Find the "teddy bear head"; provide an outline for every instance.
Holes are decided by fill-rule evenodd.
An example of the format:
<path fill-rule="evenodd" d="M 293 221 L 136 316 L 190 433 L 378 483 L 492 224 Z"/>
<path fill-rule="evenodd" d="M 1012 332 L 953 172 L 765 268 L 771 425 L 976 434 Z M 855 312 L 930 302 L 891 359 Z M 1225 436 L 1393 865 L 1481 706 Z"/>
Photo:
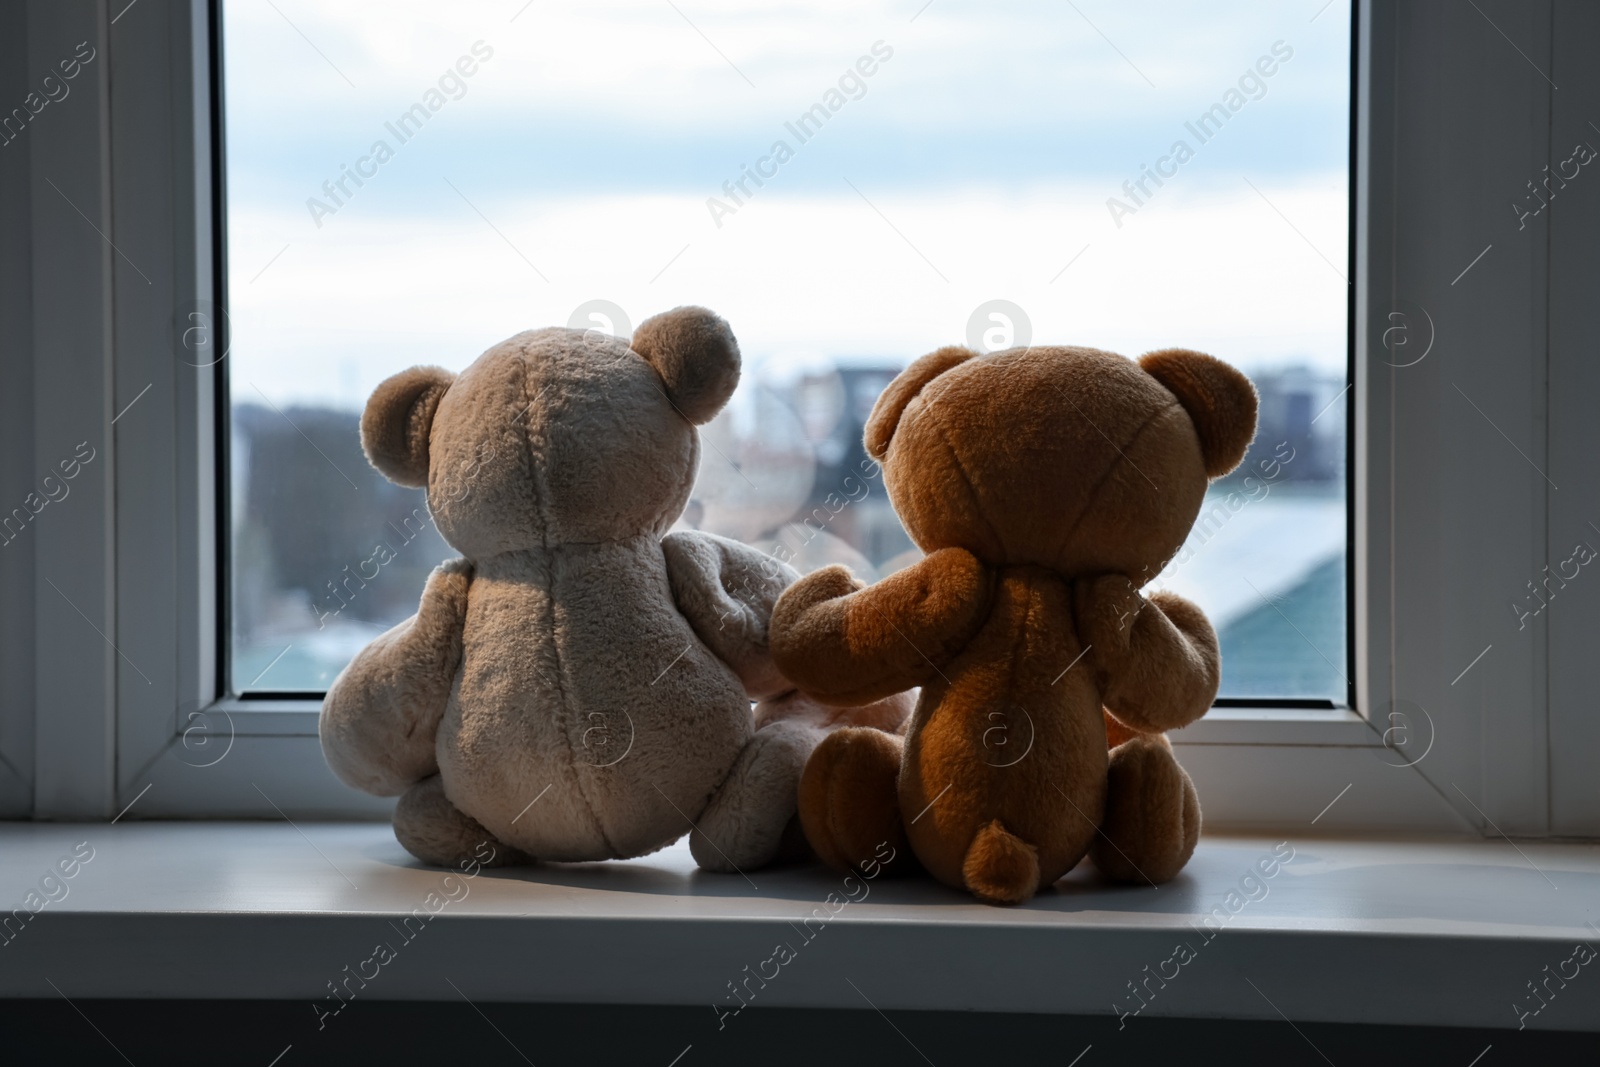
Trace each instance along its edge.
<path fill-rule="evenodd" d="M 709 421 L 725 403 L 740 379 L 740 354 L 733 334 L 724 320 L 703 308 L 682 307 L 644 321 L 629 342 L 594 331 L 552 328 L 523 332 L 489 349 L 458 375 L 432 365 L 410 368 L 381 383 L 368 402 L 360 424 L 363 449 L 374 467 L 396 484 L 427 488 L 429 508 L 444 539 L 469 559 L 562 544 L 607 542 L 666 532 L 688 502 L 699 460 L 698 425 Z"/>
<path fill-rule="evenodd" d="M 889 497 L 909 534 L 924 551 L 960 546 L 991 565 L 1038 564 L 1069 578 L 1101 573 L 1124 573 L 1142 586 L 1179 550 L 1198 513 L 1208 481 L 1227 473 L 1240 463 L 1255 433 L 1257 394 L 1249 379 L 1223 361 L 1181 348 L 1151 352 L 1136 362 L 1116 354 L 1076 346 L 1015 348 L 983 356 L 964 347 L 942 348 L 914 362 L 883 391 L 866 425 L 865 448 L 882 464 Z"/>

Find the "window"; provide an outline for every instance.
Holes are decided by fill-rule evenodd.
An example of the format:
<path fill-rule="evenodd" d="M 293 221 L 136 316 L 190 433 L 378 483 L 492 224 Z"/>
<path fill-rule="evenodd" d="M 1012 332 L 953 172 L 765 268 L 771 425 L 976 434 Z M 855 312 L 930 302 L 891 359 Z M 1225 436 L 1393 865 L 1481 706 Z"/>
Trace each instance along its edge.
<path fill-rule="evenodd" d="M 1 400 L 6 444 L 0 491 L 35 516 L 0 551 L 0 658 L 14 681 L 0 696 L 0 812 L 63 819 L 109 818 L 136 799 L 143 815 L 381 817 L 386 803 L 348 790 L 328 773 L 317 742 L 318 687 L 358 638 L 334 627 L 408 611 L 421 580 L 385 570 L 319 616 L 311 589 L 363 569 L 374 527 L 427 555 L 444 553 L 411 500 L 365 473 L 351 421 L 373 379 L 417 360 L 461 364 L 517 328 L 567 321 L 613 329 L 684 300 L 712 304 L 735 324 L 749 358 L 747 388 L 709 437 L 746 471 L 767 453 L 809 444 L 812 491 L 838 457 L 828 435 L 898 362 L 947 341 L 1070 340 L 1130 352 L 1179 341 L 1236 359 L 1265 387 L 1263 448 L 1290 440 L 1289 476 L 1340 453 L 1276 436 L 1272 420 L 1349 436 L 1347 545 L 1325 524 L 1352 591 L 1314 617 L 1303 581 L 1249 591 L 1265 601 L 1253 618 L 1192 587 L 1230 640 L 1270 651 L 1205 719 L 1173 736 L 1216 829 L 1315 817 L 1317 829 L 1592 834 L 1592 639 L 1600 604 L 1574 579 L 1535 614 L 1529 582 L 1569 569 L 1596 490 L 1589 425 L 1593 201 L 1574 177 L 1538 212 L 1513 196 L 1547 165 L 1566 175 L 1590 138 L 1583 5 L 1438 7 L 1374 0 L 1232 9 L 1199 26 L 1183 7 L 1122 9 L 1080 0 L 1076 9 L 974 19 L 953 2 L 820 13 L 808 24 L 711 5 L 625 9 L 604 25 L 514 0 L 472 8 L 483 29 L 416 7 L 350 15 L 215 4 L 31 5 L 1 14 L 15 100 L 83 43 L 98 57 L 0 152 L 16 242 L 0 243 L 0 304 L 33 346 Z M 1324 559 L 1306 526 L 1260 534 L 1272 506 L 1330 490 L 1282 479 L 1261 499 L 1240 478 L 1236 511 L 1221 487 L 1207 506 L 1209 539 L 1162 582 L 1189 583 L 1244 552 L 1276 575 Z M 859 552 L 880 574 L 901 550 L 861 534 L 869 495 L 800 548 Z M 236 399 L 303 451 L 257 477 Z M 1355 76 L 1289 80 L 1354 24 Z M 255 76 L 273 95 L 240 95 L 251 47 L 267 48 L 269 27 L 303 52 Z M 41 513 L 40 477 L 87 440 L 98 457 Z M 751 520 L 737 484 L 685 516 L 697 525 Z M 683 210 L 686 229 L 650 249 L 631 223 Z M 1348 379 L 1338 381 L 1339 304 L 1340 264 L 1349 280 Z M 773 143 L 805 112 L 814 127 L 774 173 Z M 879 41 L 895 51 L 856 86 L 838 79 Z M 1279 39 L 1296 53 L 1254 82 L 1239 80 Z M 779 225 L 796 201 L 832 205 L 805 231 Z M 1248 175 L 1259 214 L 1217 225 Z M 1352 126 L 1345 192 L 1330 128 Z M 324 560 L 325 571 L 276 569 L 297 551 Z M 232 297 L 237 343 L 229 350 L 216 311 Z M 1179 163 L 1186 122 L 1207 136 Z M 1278 657 L 1262 619 L 1302 658 Z M 407 134 L 379 163 L 387 123 Z M 571 151 L 533 153 L 534 136 Z"/>
<path fill-rule="evenodd" d="M 382 378 L 416 362 L 462 367 L 488 346 L 524 328 L 564 323 L 616 333 L 676 303 L 703 303 L 727 317 L 742 342 L 746 375 L 728 409 L 703 431 L 707 446 L 684 524 L 747 540 L 806 569 L 842 561 L 870 580 L 917 558 L 860 446 L 862 425 L 879 391 L 910 359 L 952 341 L 986 350 L 1033 342 L 1095 345 L 1131 355 L 1174 344 L 1212 352 L 1248 370 L 1262 392 L 1259 439 L 1242 468 L 1212 488 L 1190 540 L 1157 582 L 1198 600 L 1218 627 L 1224 649 L 1223 697 L 1347 700 L 1347 441 L 1351 6 L 1335 0 L 1311 22 L 1272 3 L 1130 8 L 1091 3 L 1003 9 L 945 0 L 915 12 L 885 3 L 817 12 L 752 3 L 719 9 L 314 4 L 223 4 L 231 410 L 232 685 L 240 692 L 320 691 L 366 641 L 412 612 L 427 571 L 452 552 L 432 527 L 423 493 L 388 485 L 361 458 L 356 427 L 365 398 Z"/>

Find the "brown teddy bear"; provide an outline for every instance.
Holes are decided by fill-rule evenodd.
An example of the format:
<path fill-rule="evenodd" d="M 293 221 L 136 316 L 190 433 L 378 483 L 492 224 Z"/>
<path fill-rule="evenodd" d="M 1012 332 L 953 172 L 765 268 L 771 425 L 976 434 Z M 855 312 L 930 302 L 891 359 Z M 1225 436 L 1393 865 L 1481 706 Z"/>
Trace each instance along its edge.
<path fill-rule="evenodd" d="M 370 463 L 398 484 L 425 488 L 439 533 L 464 556 L 441 565 L 428 580 L 417 614 L 376 639 L 336 678 L 322 706 L 320 733 L 326 760 L 343 782 L 376 795 L 400 795 L 393 824 L 400 844 L 426 863 L 453 866 L 495 846 L 496 862 L 532 858 L 565 861 L 641 856 L 691 831 L 691 850 L 700 867 L 726 871 L 750 869 L 775 856 L 796 808 L 797 781 L 808 754 L 831 726 L 868 721 L 893 730 L 910 710 L 909 698 L 843 714 L 801 697 L 774 666 L 765 635 L 771 606 L 796 573 L 752 547 L 699 532 L 667 533 L 689 499 L 700 455 L 698 431 L 724 404 L 739 381 L 740 353 L 726 322 L 703 308 L 681 308 L 644 321 L 630 342 L 570 328 L 524 332 L 490 349 L 458 376 L 438 367 L 415 367 L 382 382 L 366 406 L 360 433 Z"/>
<path fill-rule="evenodd" d="M 839 565 L 813 572 L 781 595 L 769 628 L 778 670 L 820 701 L 849 707 L 921 685 L 915 716 L 898 732 L 853 727 L 833 734 L 814 751 L 800 783 L 800 815 L 806 837 L 823 858 L 840 867 L 858 866 L 882 842 L 906 845 L 934 877 L 995 903 L 1023 902 L 1089 856 L 1111 878 L 1157 883 L 1174 877 L 1193 852 L 1201 826 L 1197 794 L 1163 734 L 1203 716 L 1218 690 L 1220 661 L 1215 631 L 1197 606 L 1171 593 L 1139 594 L 1180 547 L 1198 513 L 1208 482 L 1238 465 L 1255 434 L 1257 396 L 1247 377 L 1212 356 L 1176 349 L 1153 352 L 1136 361 L 1088 348 L 1031 346 L 985 355 L 951 346 L 916 360 L 883 391 L 865 428 L 865 448 L 881 463 L 890 499 L 925 559 L 866 588 Z"/>

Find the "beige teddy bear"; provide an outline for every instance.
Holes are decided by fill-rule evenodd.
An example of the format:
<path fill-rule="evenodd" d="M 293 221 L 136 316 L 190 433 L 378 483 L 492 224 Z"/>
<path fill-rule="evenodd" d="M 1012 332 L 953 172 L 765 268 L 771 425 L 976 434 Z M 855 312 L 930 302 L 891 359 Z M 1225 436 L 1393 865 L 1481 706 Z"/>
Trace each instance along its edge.
<path fill-rule="evenodd" d="M 394 815 L 395 836 L 413 855 L 430 864 L 454 865 L 491 840 L 500 859 L 575 861 L 638 856 L 661 848 L 690 831 L 694 860 L 708 870 L 745 870 L 774 858 L 796 811 L 796 782 L 809 753 L 831 727 L 855 723 L 895 729 L 910 709 L 903 697 L 846 714 L 811 703 L 777 672 L 767 647 L 766 626 L 775 599 L 798 575 L 782 564 L 740 543 L 698 532 L 667 532 L 687 504 L 701 454 L 697 430 L 724 405 L 739 380 L 740 352 L 726 322 L 703 308 L 680 308 L 645 321 L 630 341 L 555 327 L 520 334 L 490 349 L 458 376 L 437 367 L 412 367 L 379 385 L 360 425 L 364 450 L 374 467 L 398 484 L 425 488 L 438 530 L 464 557 L 442 564 L 428 580 L 417 614 L 376 639 L 336 679 L 323 704 L 320 732 L 327 763 L 344 782 L 369 793 L 401 796 Z"/>

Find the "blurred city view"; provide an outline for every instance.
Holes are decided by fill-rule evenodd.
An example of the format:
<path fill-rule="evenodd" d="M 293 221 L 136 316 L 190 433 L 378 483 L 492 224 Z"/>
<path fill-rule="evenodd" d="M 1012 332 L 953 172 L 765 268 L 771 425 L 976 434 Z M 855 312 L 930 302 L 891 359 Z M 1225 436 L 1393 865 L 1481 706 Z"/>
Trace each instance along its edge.
<path fill-rule="evenodd" d="M 1222 635 L 1225 697 L 1346 699 L 1348 169 L 1351 27 L 1350 0 L 1235 0 L 1202 7 L 1160 0 L 985 5 L 977 0 L 825 0 L 795 7 L 734 0 L 668 5 L 605 0 L 588 3 L 224 0 L 232 553 L 230 683 L 236 692 L 320 692 L 364 644 L 414 611 L 428 571 L 453 553 L 434 530 L 423 493 L 387 484 L 362 458 L 357 427 L 365 399 L 383 378 L 420 362 L 461 370 L 486 348 L 523 329 L 581 323 L 584 307 L 613 306 L 632 323 L 681 303 L 708 306 L 729 320 L 744 351 L 744 376 L 728 407 L 708 426 L 694 495 L 679 525 L 738 538 L 808 569 L 841 561 L 870 581 L 917 559 L 861 446 L 862 426 L 883 386 L 911 360 L 944 344 L 975 343 L 970 321 L 995 304 L 1026 311 L 1011 344 L 1082 344 L 1130 355 L 1175 345 L 1212 353 L 1251 374 L 1263 397 L 1257 441 L 1240 470 L 1213 485 L 1188 543 L 1146 590 L 1168 588 L 1200 603 Z"/>
<path fill-rule="evenodd" d="M 429 570 L 454 553 L 431 524 L 424 492 L 391 485 L 370 469 L 360 452 L 356 410 L 297 407 L 280 412 L 246 402 L 234 406 L 234 462 L 237 676 L 247 684 L 271 664 L 261 689 L 323 689 L 368 640 L 412 613 Z M 1319 417 L 1344 387 L 1344 378 L 1293 368 L 1255 376 L 1262 400 L 1258 439 L 1238 471 L 1213 485 L 1189 542 L 1150 589 L 1171 588 L 1205 605 L 1224 645 L 1224 693 L 1239 696 L 1329 695 L 1328 677 L 1343 657 L 1345 420 Z M 741 388 L 739 401 L 708 424 L 696 489 L 679 527 L 705 529 L 772 551 L 802 571 L 842 562 L 869 582 L 921 558 L 902 528 L 862 444 L 863 427 L 878 394 L 901 368 L 843 361 L 835 371 Z M 1246 563 L 1257 576 L 1254 590 L 1238 576 Z M 308 521 L 306 501 L 317 501 L 315 521 Z"/>

